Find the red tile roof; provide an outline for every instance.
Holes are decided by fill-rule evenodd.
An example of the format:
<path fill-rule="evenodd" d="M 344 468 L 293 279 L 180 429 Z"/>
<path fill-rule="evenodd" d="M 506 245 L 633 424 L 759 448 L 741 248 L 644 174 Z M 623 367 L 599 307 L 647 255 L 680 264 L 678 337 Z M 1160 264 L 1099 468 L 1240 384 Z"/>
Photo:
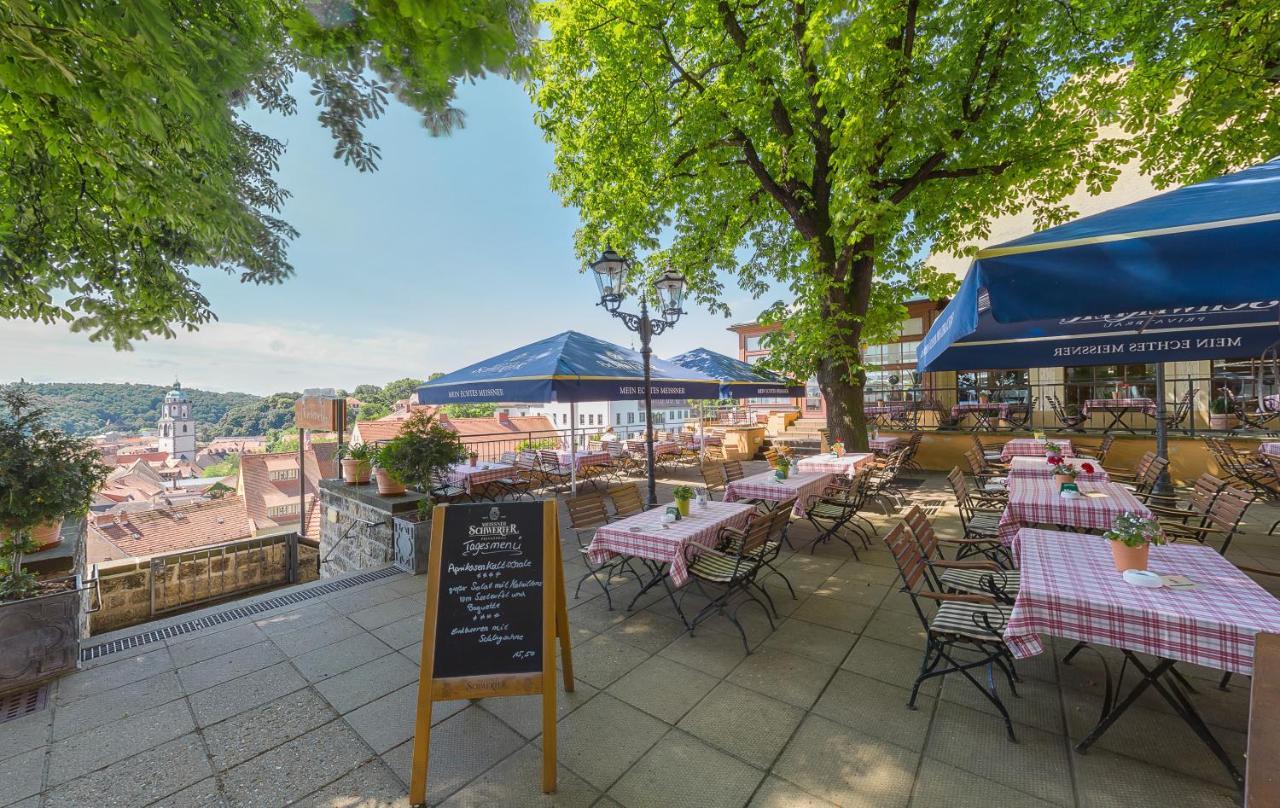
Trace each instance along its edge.
<path fill-rule="evenodd" d="M 270 515 L 269 508 L 292 504 L 298 500 L 299 482 L 296 476 L 297 464 L 297 452 L 247 455 L 242 455 L 238 487 L 238 492 L 243 498 L 246 512 L 257 531 L 300 522 L 297 513 Z M 318 488 L 319 479 L 336 477 L 336 443 L 318 443 L 306 452 L 305 472 L 308 502 Z M 292 479 L 272 479 L 271 474 L 293 470 L 296 474 Z"/>
<path fill-rule="evenodd" d="M 249 537 L 252 533 L 242 500 L 237 496 L 227 496 L 221 499 L 170 508 L 98 517 L 90 523 L 91 540 L 88 547 L 88 561 L 92 563 L 110 559 L 153 555 L 221 543 Z"/>

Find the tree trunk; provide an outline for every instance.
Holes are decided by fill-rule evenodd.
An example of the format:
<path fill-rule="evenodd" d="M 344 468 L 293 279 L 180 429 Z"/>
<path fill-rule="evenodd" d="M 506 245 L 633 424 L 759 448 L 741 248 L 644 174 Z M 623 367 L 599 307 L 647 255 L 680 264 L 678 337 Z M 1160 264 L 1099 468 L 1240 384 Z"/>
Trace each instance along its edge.
<path fill-rule="evenodd" d="M 836 262 L 830 273 L 838 281 L 828 293 L 824 308 L 826 315 L 848 324 L 818 365 L 817 380 L 827 405 L 827 425 L 830 442 L 843 441 L 848 449 L 863 451 L 868 449 L 868 436 L 863 408 L 865 373 L 860 367 L 861 326 L 869 304 L 874 267 L 870 242 L 865 240 L 856 247 L 860 257 L 846 262 Z M 859 368 L 851 373 L 850 367 Z"/>

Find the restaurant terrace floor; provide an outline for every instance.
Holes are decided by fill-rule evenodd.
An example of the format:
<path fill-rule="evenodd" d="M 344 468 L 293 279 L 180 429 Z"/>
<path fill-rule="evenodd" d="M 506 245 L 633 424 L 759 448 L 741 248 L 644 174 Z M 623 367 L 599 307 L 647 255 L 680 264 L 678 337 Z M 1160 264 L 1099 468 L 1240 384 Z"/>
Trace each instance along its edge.
<path fill-rule="evenodd" d="M 1223 767 L 1161 699 L 1149 691 L 1084 755 L 1072 747 L 1097 720 L 1104 678 L 1097 653 L 1062 663 L 1071 642 L 1047 640 L 1045 653 L 1019 662 L 1019 698 L 1006 697 L 1018 740 L 1009 742 L 1003 723 L 973 685 L 954 675 L 925 683 L 915 711 L 905 706 L 920 664 L 924 635 L 883 543 L 854 557 L 844 545 L 832 541 L 809 553 L 784 550 L 779 565 L 798 592 L 794 600 L 776 577 L 764 582 L 783 617 L 772 631 L 759 610 L 741 613 L 753 652 L 747 655 L 736 629 L 720 617 L 687 634 L 660 588 L 644 596 L 632 612 L 622 607 L 637 585 L 625 583 L 612 611 L 591 583 L 568 605 L 578 690 L 559 696 L 559 791 L 546 797 L 538 789 L 540 716 L 537 696 L 437 704 L 433 720 L 429 802 L 449 806 L 731 806 L 913 808 L 1231 806 L 1239 797 Z M 332 808 L 406 806 L 425 579 L 391 572 L 380 578 L 191 634 L 105 655 L 54 684 L 46 709 L 0 724 L 0 805 L 36 808 L 167 806 L 306 806 Z M 1242 770 L 1250 681 L 1241 676 L 1219 691 L 1220 671 L 1181 664 L 1206 721 Z M 1259 503 L 1229 553 L 1235 562 L 1280 572 L 1280 543 L 1264 534 L 1280 509 Z M 930 473 L 907 493 L 947 536 L 958 535 L 959 522 L 942 474 Z M 567 523 L 563 532 L 570 587 L 586 569 Z M 662 481 L 660 498 L 669 501 L 672 485 L 697 471 L 678 471 Z M 814 529 L 796 520 L 792 540 L 804 545 Z M 895 521 L 882 514 L 870 517 L 882 536 Z M 162 622 L 123 630 L 121 636 L 165 626 Z"/>

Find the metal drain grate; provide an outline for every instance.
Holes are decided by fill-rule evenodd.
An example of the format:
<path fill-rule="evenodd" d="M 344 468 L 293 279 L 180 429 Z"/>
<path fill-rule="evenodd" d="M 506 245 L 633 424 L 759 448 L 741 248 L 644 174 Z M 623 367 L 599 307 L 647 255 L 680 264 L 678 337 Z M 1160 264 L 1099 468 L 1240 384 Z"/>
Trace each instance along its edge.
<path fill-rule="evenodd" d="M 47 705 L 48 695 L 48 685 L 43 685 L 31 689 L 11 693 L 0 697 L 0 724 L 42 710 Z"/>
<path fill-rule="evenodd" d="M 396 567 L 387 567 L 324 584 L 302 591 L 271 598 L 243 606 L 231 608 L 195 619 L 109 641 L 81 649 L 80 658 L 85 661 L 190 633 L 230 621 L 272 610 L 402 573 Z"/>

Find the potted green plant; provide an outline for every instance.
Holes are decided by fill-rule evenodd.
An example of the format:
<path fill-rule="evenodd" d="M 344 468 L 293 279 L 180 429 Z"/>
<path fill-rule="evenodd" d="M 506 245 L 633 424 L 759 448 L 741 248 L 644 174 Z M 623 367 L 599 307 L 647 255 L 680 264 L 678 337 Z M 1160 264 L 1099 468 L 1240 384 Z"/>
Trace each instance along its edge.
<path fill-rule="evenodd" d="M 479 456 L 478 452 L 474 451 L 470 451 L 467 455 L 468 462 L 470 466 L 474 467 L 477 465 Z"/>
<path fill-rule="evenodd" d="M 777 479 L 784 480 L 788 478 L 791 462 L 789 458 L 785 455 L 780 454 L 775 462 L 776 474 Z"/>
<path fill-rule="evenodd" d="M 383 445 L 379 451 L 378 462 L 379 472 L 400 483 L 402 494 L 404 484 L 409 484 L 426 496 L 419 504 L 421 518 L 425 520 L 429 516 L 432 490 L 438 485 L 437 480 L 447 475 L 453 465 L 467 456 L 467 450 L 457 433 L 439 423 L 432 414 L 418 412 L 405 421 L 398 436 Z M 379 489 L 382 494 L 382 478 L 379 477 Z"/>
<path fill-rule="evenodd" d="M 1052 473 L 1055 484 L 1059 485 L 1075 482 L 1078 472 L 1077 468 L 1066 462 L 1064 458 L 1057 456 L 1049 457 L 1049 461 L 1052 465 Z"/>
<path fill-rule="evenodd" d="M 1044 453 L 1046 458 L 1062 457 L 1062 451 L 1060 445 L 1055 442 L 1046 440 L 1043 444 Z"/>
<path fill-rule="evenodd" d="M 23 567 L 23 556 L 41 548 L 32 532 L 41 527 L 56 533 L 65 518 L 83 518 L 108 473 L 97 450 L 87 441 L 69 436 L 44 424 L 45 412 L 24 389 L 14 386 L 0 391 L 0 648 L 5 664 L 0 664 L 0 693 L 76 667 L 84 587 L 80 574 L 42 579 Z"/>
<path fill-rule="evenodd" d="M 1235 428 L 1238 424 L 1229 399 L 1224 395 L 1212 399 L 1210 406 L 1210 428 L 1214 430 L 1230 430 Z"/>
<path fill-rule="evenodd" d="M 1157 545 L 1167 543 L 1158 520 L 1144 518 L 1131 513 L 1125 513 L 1116 517 L 1110 530 L 1106 531 L 1103 535 L 1110 543 L 1115 569 L 1120 572 L 1128 570 L 1146 570 L 1148 565 L 1149 548 L 1153 544 Z"/>
<path fill-rule="evenodd" d="M 692 488 L 688 486 L 677 486 L 673 491 L 673 497 L 678 508 L 682 516 L 688 516 L 690 509 L 690 502 L 694 496 L 694 492 Z"/>
<path fill-rule="evenodd" d="M 341 460 L 344 481 L 352 485 L 364 485 L 369 483 L 372 469 L 372 462 L 376 454 L 376 450 L 371 444 L 364 443 L 356 445 L 349 445 L 342 447 L 339 453 Z"/>
<path fill-rule="evenodd" d="M 980 405 L 986 405 L 990 403 L 990 393 L 984 390 L 979 393 L 978 399 Z"/>
<path fill-rule="evenodd" d="M 407 489 L 405 483 L 393 470 L 395 463 L 396 448 L 389 442 L 383 444 L 377 448 L 373 461 L 374 480 L 376 480 L 378 495 L 383 496 L 399 496 L 405 494 Z"/>

